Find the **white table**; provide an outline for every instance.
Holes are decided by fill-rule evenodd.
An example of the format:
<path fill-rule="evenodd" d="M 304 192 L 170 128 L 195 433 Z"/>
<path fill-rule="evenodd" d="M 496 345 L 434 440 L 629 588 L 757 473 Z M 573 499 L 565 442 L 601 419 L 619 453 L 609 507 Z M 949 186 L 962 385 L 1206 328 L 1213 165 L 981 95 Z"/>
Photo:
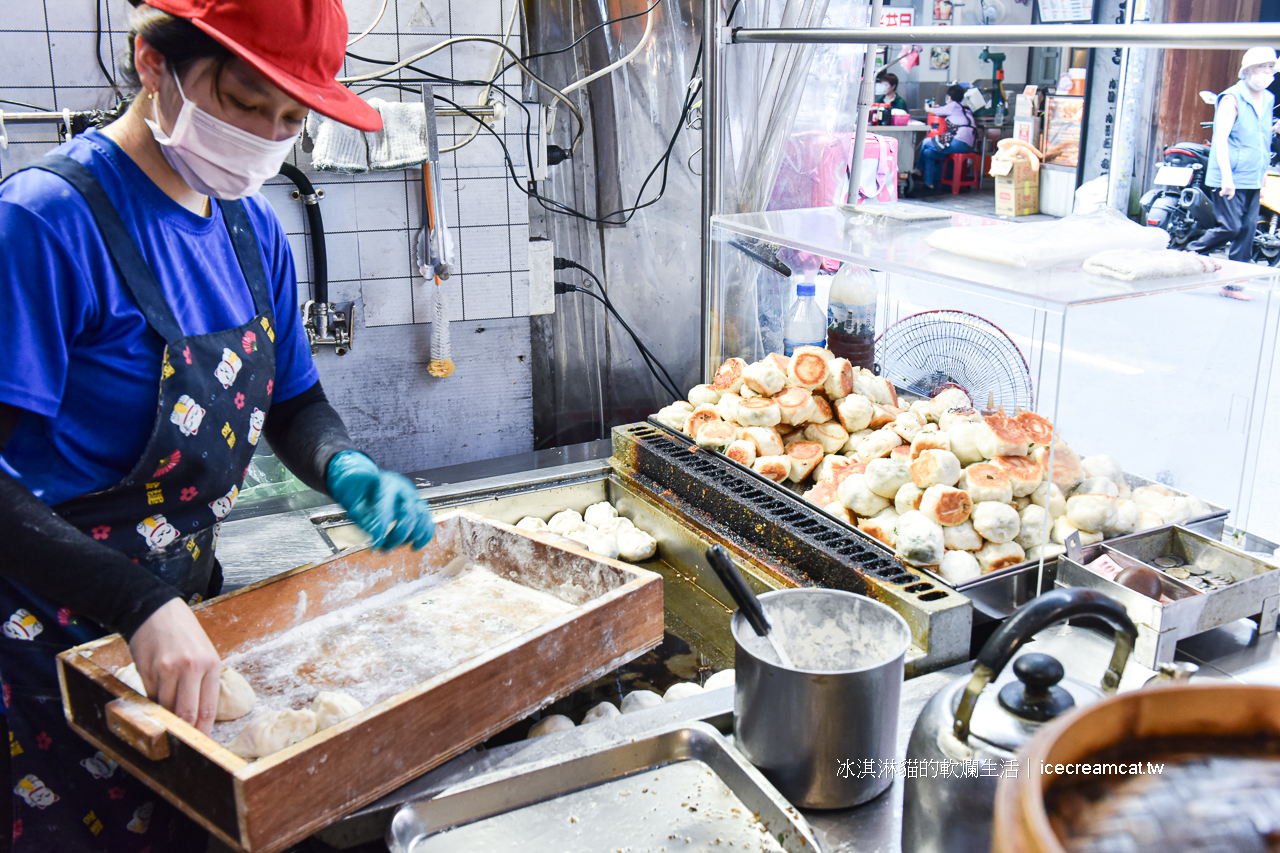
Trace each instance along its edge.
<path fill-rule="evenodd" d="M 877 125 L 868 127 L 869 132 L 879 134 L 891 134 L 899 138 L 898 153 L 898 172 L 910 172 L 915 166 L 915 150 L 920 138 L 916 135 L 926 133 L 929 129 L 929 125 L 924 122 L 913 120 L 904 125 Z"/>

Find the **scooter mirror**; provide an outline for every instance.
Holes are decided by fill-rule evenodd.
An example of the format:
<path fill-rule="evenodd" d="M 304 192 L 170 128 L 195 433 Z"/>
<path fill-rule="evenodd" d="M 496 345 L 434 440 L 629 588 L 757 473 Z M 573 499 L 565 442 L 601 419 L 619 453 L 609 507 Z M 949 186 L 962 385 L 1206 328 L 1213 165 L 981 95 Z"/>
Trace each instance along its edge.
<path fill-rule="evenodd" d="M 1202 101 L 1210 105 L 1216 105 L 1216 94 L 1209 90 L 1201 90 L 1198 94 Z"/>

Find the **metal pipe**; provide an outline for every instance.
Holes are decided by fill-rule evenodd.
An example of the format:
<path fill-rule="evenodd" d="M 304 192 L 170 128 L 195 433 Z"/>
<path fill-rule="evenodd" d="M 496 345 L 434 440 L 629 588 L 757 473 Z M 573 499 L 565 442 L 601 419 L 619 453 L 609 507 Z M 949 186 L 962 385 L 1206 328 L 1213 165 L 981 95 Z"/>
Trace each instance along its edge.
<path fill-rule="evenodd" d="M 3 114 L 4 123 L 25 124 L 50 122 L 54 123 L 64 122 L 64 116 L 62 112 L 10 112 L 6 110 L 0 110 Z M 436 110 L 436 116 L 441 117 L 469 117 L 469 114 L 492 118 L 495 114 L 495 107 L 491 105 L 468 107 L 466 114 L 461 110 L 447 107 Z M 72 117 L 83 114 L 79 112 L 71 112 Z"/>
<path fill-rule="evenodd" d="M 1197 49 L 1237 49 L 1280 41 L 1280 23 L 1176 23 L 1170 24 L 1097 25 L 1056 24 L 972 26 L 934 27 L 916 27 L 837 29 L 736 28 L 731 30 L 731 41 L 740 44 L 796 43 L 829 44 L 920 44 L 936 43 L 1042 47 L 1151 47 Z"/>
<path fill-rule="evenodd" d="M 711 219 L 718 211 L 720 171 L 720 135 L 721 115 L 719 85 L 718 0 L 703 0 L 703 73 L 701 225 L 702 264 L 701 275 L 701 319 L 700 343 L 701 381 L 709 381 L 718 365 L 713 363 L 711 351 L 713 324 L 718 321 L 718 303 L 714 289 L 714 249 L 712 241 Z"/>
<path fill-rule="evenodd" d="M 874 84 L 876 44 L 868 43 L 865 47 L 863 74 L 857 102 L 857 119 L 852 162 L 850 166 L 849 203 L 855 205 L 859 202 L 861 172 L 866 141 L 869 113 L 874 95 Z M 879 22 L 883 6 L 883 0 L 873 0 L 871 8 L 870 29 L 880 31 Z"/>

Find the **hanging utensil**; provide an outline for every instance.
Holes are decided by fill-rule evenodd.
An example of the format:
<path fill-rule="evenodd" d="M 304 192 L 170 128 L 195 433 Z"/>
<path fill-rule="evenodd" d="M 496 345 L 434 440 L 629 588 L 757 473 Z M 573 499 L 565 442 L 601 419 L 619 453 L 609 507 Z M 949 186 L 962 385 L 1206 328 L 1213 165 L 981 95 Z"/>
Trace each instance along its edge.
<path fill-rule="evenodd" d="M 706 550 L 706 558 L 756 633 L 767 640 L 783 666 L 789 669 L 795 669 L 791 661 L 757 598 L 747 585 L 744 579 L 723 546 L 716 545 Z"/>

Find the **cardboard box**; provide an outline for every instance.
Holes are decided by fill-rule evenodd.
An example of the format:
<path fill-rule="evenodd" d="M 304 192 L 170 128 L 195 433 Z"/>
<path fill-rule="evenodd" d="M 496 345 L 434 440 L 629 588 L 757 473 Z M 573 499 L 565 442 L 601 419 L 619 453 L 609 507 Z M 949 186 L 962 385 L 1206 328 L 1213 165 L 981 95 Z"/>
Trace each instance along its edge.
<path fill-rule="evenodd" d="M 1004 216 L 1019 216 L 1039 213 L 1039 176 L 1028 161 L 995 161 L 991 167 L 995 178 L 996 214 Z"/>
<path fill-rule="evenodd" d="M 1013 138 L 1026 142 L 1034 147 L 1039 148 L 1039 138 L 1040 120 L 1034 117 L 1015 117 L 1013 123 Z"/>
<path fill-rule="evenodd" d="M 1037 91 L 1037 87 L 1033 85 L 1029 85 L 1024 88 L 1023 92 L 1015 96 L 1016 100 L 1014 108 L 1014 114 L 1015 118 L 1029 118 L 1034 116 Z"/>

